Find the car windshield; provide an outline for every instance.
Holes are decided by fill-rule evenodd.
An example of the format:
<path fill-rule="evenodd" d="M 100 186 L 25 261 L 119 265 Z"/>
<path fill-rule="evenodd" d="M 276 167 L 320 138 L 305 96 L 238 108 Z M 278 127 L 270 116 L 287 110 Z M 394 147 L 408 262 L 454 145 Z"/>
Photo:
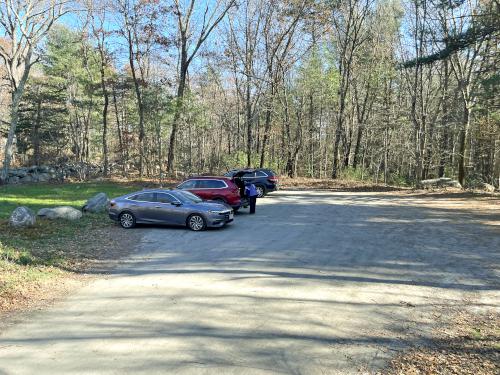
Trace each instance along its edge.
<path fill-rule="evenodd" d="M 176 191 L 176 196 L 180 199 L 185 202 L 199 203 L 203 201 L 202 199 L 195 195 L 187 191 L 178 191 L 177 193 Z"/>

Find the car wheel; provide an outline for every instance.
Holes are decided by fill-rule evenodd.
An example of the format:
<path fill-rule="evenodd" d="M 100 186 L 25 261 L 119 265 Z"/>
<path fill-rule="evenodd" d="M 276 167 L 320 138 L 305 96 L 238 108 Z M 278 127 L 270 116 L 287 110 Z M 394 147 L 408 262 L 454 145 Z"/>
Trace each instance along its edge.
<path fill-rule="evenodd" d="M 193 214 L 188 218 L 187 223 L 188 226 L 191 230 L 196 231 L 201 231 L 205 229 L 206 227 L 206 222 L 204 218 L 201 215 L 197 214 Z"/>
<path fill-rule="evenodd" d="M 132 213 L 128 212 L 124 212 L 120 214 L 119 219 L 120 224 L 124 229 L 128 229 L 132 228 L 136 225 L 136 221 L 135 217 Z"/>
<path fill-rule="evenodd" d="M 266 192 L 264 187 L 259 185 L 257 187 L 256 185 L 256 190 L 258 194 L 258 197 L 261 198 L 265 196 Z"/>

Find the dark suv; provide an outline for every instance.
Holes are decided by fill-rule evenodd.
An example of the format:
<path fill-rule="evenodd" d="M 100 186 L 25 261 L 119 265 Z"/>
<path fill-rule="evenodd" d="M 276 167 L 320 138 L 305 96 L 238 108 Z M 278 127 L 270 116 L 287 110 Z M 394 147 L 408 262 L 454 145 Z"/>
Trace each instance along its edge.
<path fill-rule="evenodd" d="M 242 205 L 239 189 L 231 179 L 226 177 L 198 176 L 189 178 L 177 186 L 177 189 L 186 190 L 196 195 L 205 200 L 212 200 L 227 204 L 236 210 Z"/>
<path fill-rule="evenodd" d="M 233 181 L 239 178 L 245 183 L 253 183 L 256 187 L 259 197 L 264 197 L 267 193 L 278 190 L 278 177 L 275 172 L 269 169 L 260 168 L 258 169 L 235 169 L 228 172 L 223 176 L 230 177 Z"/>

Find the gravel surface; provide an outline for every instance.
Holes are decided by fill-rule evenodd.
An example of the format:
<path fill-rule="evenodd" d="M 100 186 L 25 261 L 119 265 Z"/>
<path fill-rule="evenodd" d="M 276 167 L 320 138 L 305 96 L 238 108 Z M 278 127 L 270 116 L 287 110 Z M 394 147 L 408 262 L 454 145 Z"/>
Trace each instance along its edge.
<path fill-rule="evenodd" d="M 399 351 L 425 341 L 434 325 L 434 311 L 443 306 L 461 306 L 465 300 L 472 309 L 498 311 L 500 302 L 498 270 L 500 253 L 500 205 L 490 201 L 471 209 L 461 200 L 438 196 L 415 196 L 404 194 L 313 191 L 281 191 L 258 201 L 257 215 L 238 214 L 234 223 L 226 228 L 197 233 L 181 228 L 147 228 L 135 254 L 108 276 L 89 283 L 67 299 L 6 330 L 0 337 L 0 374 L 122 374 L 126 373 L 165 374 L 330 374 L 369 373 L 379 370 Z"/>

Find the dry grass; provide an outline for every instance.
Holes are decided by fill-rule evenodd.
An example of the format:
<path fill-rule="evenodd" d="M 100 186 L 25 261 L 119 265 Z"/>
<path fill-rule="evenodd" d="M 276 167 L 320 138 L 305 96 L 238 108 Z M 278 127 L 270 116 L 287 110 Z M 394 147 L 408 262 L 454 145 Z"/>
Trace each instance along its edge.
<path fill-rule="evenodd" d="M 411 349 L 395 357 L 384 371 L 378 374 L 392 375 L 495 375 L 500 373 L 500 315 L 494 312 L 475 314 L 465 311 L 460 311 L 454 313 L 447 322 L 436 329 L 434 337 L 428 345 Z"/>
<path fill-rule="evenodd" d="M 378 184 L 368 181 L 347 180 L 339 179 L 321 179 L 298 177 L 293 179 L 288 177 L 282 176 L 284 177 L 280 177 L 280 188 L 285 189 L 317 189 L 328 190 L 351 191 L 397 191 L 408 190 L 408 188 L 390 186 L 382 184 Z"/>

